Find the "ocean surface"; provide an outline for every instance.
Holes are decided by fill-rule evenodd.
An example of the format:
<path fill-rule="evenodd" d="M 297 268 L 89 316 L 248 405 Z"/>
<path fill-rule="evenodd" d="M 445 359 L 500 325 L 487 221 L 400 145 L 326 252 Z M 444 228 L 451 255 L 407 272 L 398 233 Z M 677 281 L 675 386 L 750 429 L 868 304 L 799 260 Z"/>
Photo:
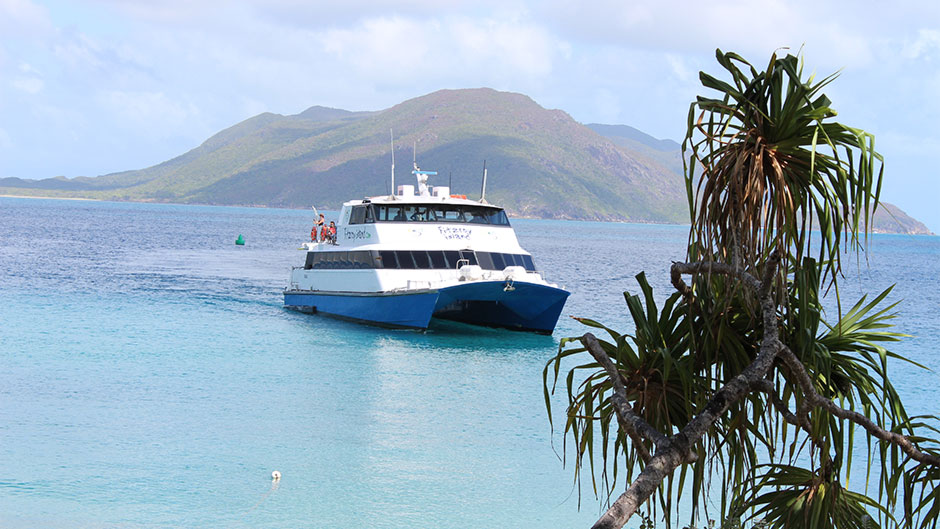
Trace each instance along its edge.
<path fill-rule="evenodd" d="M 580 510 L 572 469 L 563 467 L 561 437 L 549 427 L 542 396 L 542 370 L 563 337 L 583 334 L 588 329 L 564 316 L 552 337 L 442 323 L 424 333 L 377 328 L 283 310 L 281 293 L 291 266 L 302 264 L 304 254 L 296 249 L 310 232 L 312 211 L 0 198 L 0 528 L 302 527 L 475 528 L 589 527 L 600 512 L 588 483 L 582 489 Z M 622 292 L 637 290 L 634 276 L 645 269 L 660 298 L 669 293 L 668 266 L 683 257 L 687 227 L 513 219 L 521 243 L 550 278 L 573 292 L 563 314 L 590 317 L 629 332 Z M 889 299 L 899 301 L 897 329 L 914 336 L 893 348 L 935 371 L 895 365 L 896 382 L 912 413 L 936 413 L 940 338 L 940 238 L 877 235 L 860 263 L 847 258 L 843 301 L 898 283 Z M 277 485 L 269 478 L 273 469 L 284 475 Z M 233 244 L 239 233 L 247 240 L 244 248 Z"/>

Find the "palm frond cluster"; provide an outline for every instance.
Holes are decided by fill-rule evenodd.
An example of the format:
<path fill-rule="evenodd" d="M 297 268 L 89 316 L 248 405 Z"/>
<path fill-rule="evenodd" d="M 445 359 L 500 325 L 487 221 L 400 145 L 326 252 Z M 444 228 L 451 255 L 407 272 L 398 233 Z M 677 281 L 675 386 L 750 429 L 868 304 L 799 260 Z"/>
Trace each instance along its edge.
<path fill-rule="evenodd" d="M 690 108 L 687 136 L 682 147 L 688 158 L 688 175 L 703 174 L 701 179 L 687 178 L 687 189 L 692 215 L 692 238 L 702 257 L 758 268 L 774 248 L 783 251 L 783 269 L 801 261 L 815 229 L 820 235 L 817 261 L 826 265 L 825 272 L 834 275 L 840 271 L 840 250 L 857 248 L 863 243 L 858 234 L 868 234 L 867 226 L 877 206 L 883 169 L 882 158 L 874 149 L 874 137 L 866 132 L 827 120 L 837 114 L 821 90 L 836 78 L 835 73 L 819 81 L 803 80 L 801 63 L 793 54 L 782 58 L 773 55 L 765 71 L 758 71 L 737 54 L 717 52 L 718 63 L 732 76 L 730 84 L 703 72 L 700 77 L 704 87 L 718 91 L 718 97 L 699 97 Z"/>
<path fill-rule="evenodd" d="M 726 527 L 752 526 L 825 528 L 936 527 L 940 516 L 940 466 L 915 459 L 899 445 L 881 438 L 898 434 L 935 462 L 940 452 L 938 417 L 909 417 L 888 373 L 889 360 L 909 361 L 886 348 L 903 336 L 889 330 L 895 305 L 885 303 L 891 288 L 870 299 L 863 297 L 833 321 L 824 316 L 822 293 L 840 276 L 840 251 L 861 248 L 878 199 L 882 168 L 870 134 L 828 120 L 836 114 L 821 89 L 835 78 L 803 81 L 799 59 L 772 57 L 766 70 L 758 71 L 739 56 L 718 51 L 718 62 L 731 75 L 730 83 L 702 73 L 702 85 L 719 93 L 717 97 L 699 97 L 691 109 L 685 145 L 691 154 L 686 178 L 692 224 L 689 243 L 689 261 L 728 264 L 735 273 L 697 273 L 659 306 L 643 272 L 636 276 L 641 293 L 624 297 L 635 328 L 626 335 L 588 318 L 579 321 L 606 334 L 598 343 L 615 367 L 595 361 L 577 363 L 589 346 L 583 337 L 565 338 L 543 373 L 545 402 L 552 419 L 552 394 L 562 382 L 567 394 L 564 452 L 573 454 L 576 481 L 589 478 L 594 493 L 607 502 L 619 487 L 632 484 L 664 444 L 624 428 L 618 421 L 612 372 L 616 373 L 632 413 L 667 438 L 678 435 L 714 402 L 714 397 L 754 365 L 766 344 L 767 314 L 776 325 L 772 340 L 790 356 L 774 356 L 770 369 L 724 411 L 691 447 L 692 453 L 660 485 L 649 506 L 671 526 L 682 502 L 691 505 L 691 522 L 718 517 Z M 773 306 L 758 308 L 736 273 L 763 278 L 772 290 Z M 863 490 L 850 490 L 849 483 L 864 482 Z M 810 244 L 813 229 L 818 230 L 819 244 Z M 866 436 L 865 450 L 858 450 L 860 436 Z"/>

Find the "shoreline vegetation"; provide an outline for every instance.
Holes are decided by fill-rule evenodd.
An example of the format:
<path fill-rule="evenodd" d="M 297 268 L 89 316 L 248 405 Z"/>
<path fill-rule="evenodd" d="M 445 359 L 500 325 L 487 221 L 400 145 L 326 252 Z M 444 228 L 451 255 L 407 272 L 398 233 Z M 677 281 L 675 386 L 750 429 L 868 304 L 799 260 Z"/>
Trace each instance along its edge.
<path fill-rule="evenodd" d="M 560 219 L 675 224 L 687 223 L 688 196 L 684 185 L 682 148 L 678 142 L 656 138 L 630 126 L 578 122 L 562 110 L 544 108 L 524 94 L 481 88 L 436 91 L 375 112 L 355 112 L 316 106 L 294 115 L 263 113 L 219 131 L 197 147 L 154 166 L 91 177 L 54 177 L 36 180 L 0 177 L 0 194 L 144 202 L 262 207 L 338 209 L 347 199 L 391 194 L 389 167 L 393 157 L 403 160 L 414 158 L 421 167 L 439 172 L 432 185 L 447 185 L 452 192 L 480 196 L 484 165 L 488 173 L 487 196 L 516 218 Z M 875 223 L 874 231 L 929 234 L 927 227 L 896 209 L 897 223 Z M 393 181 L 398 184 L 412 184 L 411 164 L 399 164 Z M 393 143 L 389 145 L 389 130 L 395 131 Z"/>
<path fill-rule="evenodd" d="M 872 234 L 899 235 L 937 236 L 922 223 L 907 215 L 904 211 L 890 203 L 880 203 L 880 209 L 876 213 L 871 230 Z M 310 208 L 296 206 L 273 206 L 265 204 L 219 204 L 192 202 L 178 202 L 142 199 L 136 200 L 105 199 L 84 197 L 43 195 L 12 194 L 8 192 L 0 194 L 0 198 L 15 198 L 82 201 L 179 205 L 227 207 L 239 207 L 269 209 L 306 210 Z M 603 219 L 591 218 L 549 217 L 522 215 L 507 211 L 508 215 L 514 219 L 537 220 L 550 220 L 603 222 L 673 226 L 688 226 L 688 223 L 674 222 L 662 222 L 641 220 Z M 891 223 L 897 223 L 898 229 L 891 230 Z M 906 230 L 906 226 L 913 226 Z"/>

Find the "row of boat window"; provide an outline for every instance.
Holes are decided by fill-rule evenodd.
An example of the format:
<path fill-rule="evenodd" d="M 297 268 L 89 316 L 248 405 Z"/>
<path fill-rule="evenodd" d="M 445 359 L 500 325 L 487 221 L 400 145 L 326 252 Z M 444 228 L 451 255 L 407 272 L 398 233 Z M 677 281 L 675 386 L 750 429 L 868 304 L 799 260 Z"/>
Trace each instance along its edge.
<path fill-rule="evenodd" d="M 508 226 L 509 222 L 505 212 L 501 209 L 491 207 L 467 205 L 437 204 L 384 205 L 376 204 L 366 204 L 352 207 L 349 224 L 358 224 L 380 222 L 438 222 L 501 225 Z"/>
<path fill-rule="evenodd" d="M 305 264 L 305 269 L 455 269 L 466 264 L 477 265 L 486 270 L 501 270 L 509 266 L 520 266 L 529 271 L 536 271 L 531 255 L 490 252 L 477 252 L 470 250 L 454 251 L 450 250 L 440 251 L 406 250 L 399 251 L 383 250 L 360 250 L 354 251 L 308 252 Z"/>

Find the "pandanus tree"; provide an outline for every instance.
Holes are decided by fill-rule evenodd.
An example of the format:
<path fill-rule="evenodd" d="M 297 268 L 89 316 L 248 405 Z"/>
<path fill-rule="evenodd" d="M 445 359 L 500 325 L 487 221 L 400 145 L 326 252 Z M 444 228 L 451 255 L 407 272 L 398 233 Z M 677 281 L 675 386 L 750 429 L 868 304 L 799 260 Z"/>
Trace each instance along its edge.
<path fill-rule="evenodd" d="M 927 434 L 936 434 L 936 417 L 909 417 L 888 375 L 889 360 L 905 360 L 885 347 L 902 336 L 889 330 L 893 306 L 883 302 L 891 290 L 825 311 L 826 293 L 838 298 L 842 253 L 860 252 L 868 243 L 868 224 L 878 204 L 884 165 L 870 134 L 831 120 L 836 115 L 822 89 L 836 78 L 804 79 L 799 58 L 774 54 L 762 72 L 736 54 L 717 51 L 727 81 L 702 73 L 699 79 L 712 96 L 698 98 L 690 107 L 687 135 L 683 144 L 691 221 L 687 261 L 672 263 L 670 280 L 675 289 L 659 307 L 644 274 L 637 275 L 642 295 L 624 295 L 636 329 L 625 335 L 587 318 L 579 321 L 604 332 L 563 339 L 557 355 L 545 366 L 545 401 L 552 420 L 551 394 L 561 382 L 567 386 L 568 404 L 564 420 L 565 450 L 572 450 L 576 480 L 588 475 L 595 491 L 609 507 L 594 527 L 620 528 L 639 510 L 655 513 L 671 525 L 680 509 L 689 511 L 692 525 L 713 516 L 729 526 L 755 524 L 770 527 L 935 527 L 940 513 L 940 445 Z M 847 484 L 853 463 L 863 472 L 863 490 L 851 490 Z"/>

